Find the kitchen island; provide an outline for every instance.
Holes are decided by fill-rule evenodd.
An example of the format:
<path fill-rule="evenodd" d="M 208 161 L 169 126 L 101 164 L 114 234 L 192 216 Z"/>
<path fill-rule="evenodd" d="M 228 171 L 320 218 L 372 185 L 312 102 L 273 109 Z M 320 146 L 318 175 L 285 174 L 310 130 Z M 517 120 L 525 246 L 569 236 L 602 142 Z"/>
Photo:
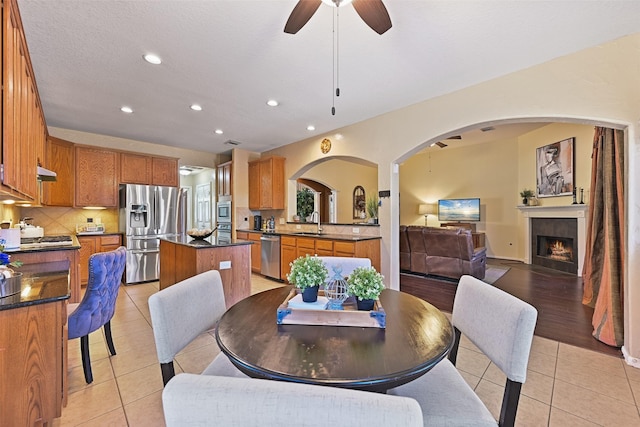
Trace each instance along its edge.
<path fill-rule="evenodd" d="M 203 240 L 195 240 L 187 236 L 179 236 L 160 239 L 160 289 L 163 289 L 188 278 L 209 270 L 219 270 L 223 284 L 226 306 L 229 307 L 250 295 L 251 287 L 251 261 L 250 250 L 251 242 L 237 240 L 230 243 L 219 243 L 214 236 Z"/>
<path fill-rule="evenodd" d="M 0 361 L 0 375 L 2 379 L 0 383 L 0 412 L 1 424 L 9 426 L 28 425 L 50 425 L 54 418 L 61 417 L 61 409 L 66 400 L 67 379 L 67 301 L 70 295 L 70 264 L 66 261 L 25 265 L 20 269 L 23 274 L 20 293 L 0 298 Z"/>

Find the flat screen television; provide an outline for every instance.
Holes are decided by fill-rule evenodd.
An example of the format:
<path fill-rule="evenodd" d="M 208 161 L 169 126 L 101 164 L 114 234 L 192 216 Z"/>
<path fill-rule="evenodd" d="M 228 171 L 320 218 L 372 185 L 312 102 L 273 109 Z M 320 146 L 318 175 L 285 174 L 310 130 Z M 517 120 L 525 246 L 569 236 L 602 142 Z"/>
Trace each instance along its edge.
<path fill-rule="evenodd" d="M 480 221 L 480 198 L 463 198 L 461 199 L 442 199 L 438 201 L 438 220 L 441 222 L 457 222 Z"/>

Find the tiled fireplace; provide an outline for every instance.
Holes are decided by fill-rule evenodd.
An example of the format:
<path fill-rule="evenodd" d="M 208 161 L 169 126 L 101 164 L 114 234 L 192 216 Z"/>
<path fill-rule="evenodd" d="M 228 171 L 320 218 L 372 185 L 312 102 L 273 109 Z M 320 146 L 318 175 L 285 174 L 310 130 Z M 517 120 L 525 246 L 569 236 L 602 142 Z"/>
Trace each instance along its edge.
<path fill-rule="evenodd" d="M 581 277 L 586 245 L 586 217 L 588 210 L 587 205 L 570 205 L 568 206 L 549 206 L 519 207 L 525 219 L 525 262 L 575 274 Z"/>

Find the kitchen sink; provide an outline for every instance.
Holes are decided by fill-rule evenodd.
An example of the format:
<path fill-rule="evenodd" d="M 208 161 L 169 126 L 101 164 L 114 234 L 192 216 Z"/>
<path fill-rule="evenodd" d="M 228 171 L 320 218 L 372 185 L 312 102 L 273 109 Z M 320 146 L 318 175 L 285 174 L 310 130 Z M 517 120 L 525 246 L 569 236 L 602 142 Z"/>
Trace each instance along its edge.
<path fill-rule="evenodd" d="M 292 233 L 293 235 L 306 236 L 320 236 L 324 235 L 324 233 L 310 232 L 295 232 L 297 233 Z"/>

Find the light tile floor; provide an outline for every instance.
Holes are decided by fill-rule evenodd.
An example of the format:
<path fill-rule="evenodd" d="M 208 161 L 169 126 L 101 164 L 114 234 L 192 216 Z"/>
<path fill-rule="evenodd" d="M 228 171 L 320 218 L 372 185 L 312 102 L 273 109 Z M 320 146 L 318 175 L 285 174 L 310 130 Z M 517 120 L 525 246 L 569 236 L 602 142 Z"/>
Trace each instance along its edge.
<path fill-rule="evenodd" d="M 161 401 L 162 381 L 157 358 L 147 302 L 149 296 L 158 291 L 158 282 L 123 287 L 119 294 L 112 329 L 117 355 L 109 357 L 101 330 L 90 335 L 90 347 L 94 380 L 89 386 L 84 382 L 78 339 L 69 341 L 69 398 L 60 418 L 54 421 L 54 426 L 164 426 Z M 522 389 L 516 426 L 640 426 L 640 369 L 629 367 L 620 359 L 535 336 L 533 343 L 527 380 Z M 499 412 L 505 379 L 503 374 L 467 340 L 462 339 L 458 359 L 458 367 L 467 381 L 474 389 L 497 418 Z M 201 372 L 219 352 L 212 333 L 207 333 L 199 337 L 177 356 L 175 366 L 177 372 Z M 281 284 L 253 275 L 252 280 L 252 294 L 275 287 Z"/>

